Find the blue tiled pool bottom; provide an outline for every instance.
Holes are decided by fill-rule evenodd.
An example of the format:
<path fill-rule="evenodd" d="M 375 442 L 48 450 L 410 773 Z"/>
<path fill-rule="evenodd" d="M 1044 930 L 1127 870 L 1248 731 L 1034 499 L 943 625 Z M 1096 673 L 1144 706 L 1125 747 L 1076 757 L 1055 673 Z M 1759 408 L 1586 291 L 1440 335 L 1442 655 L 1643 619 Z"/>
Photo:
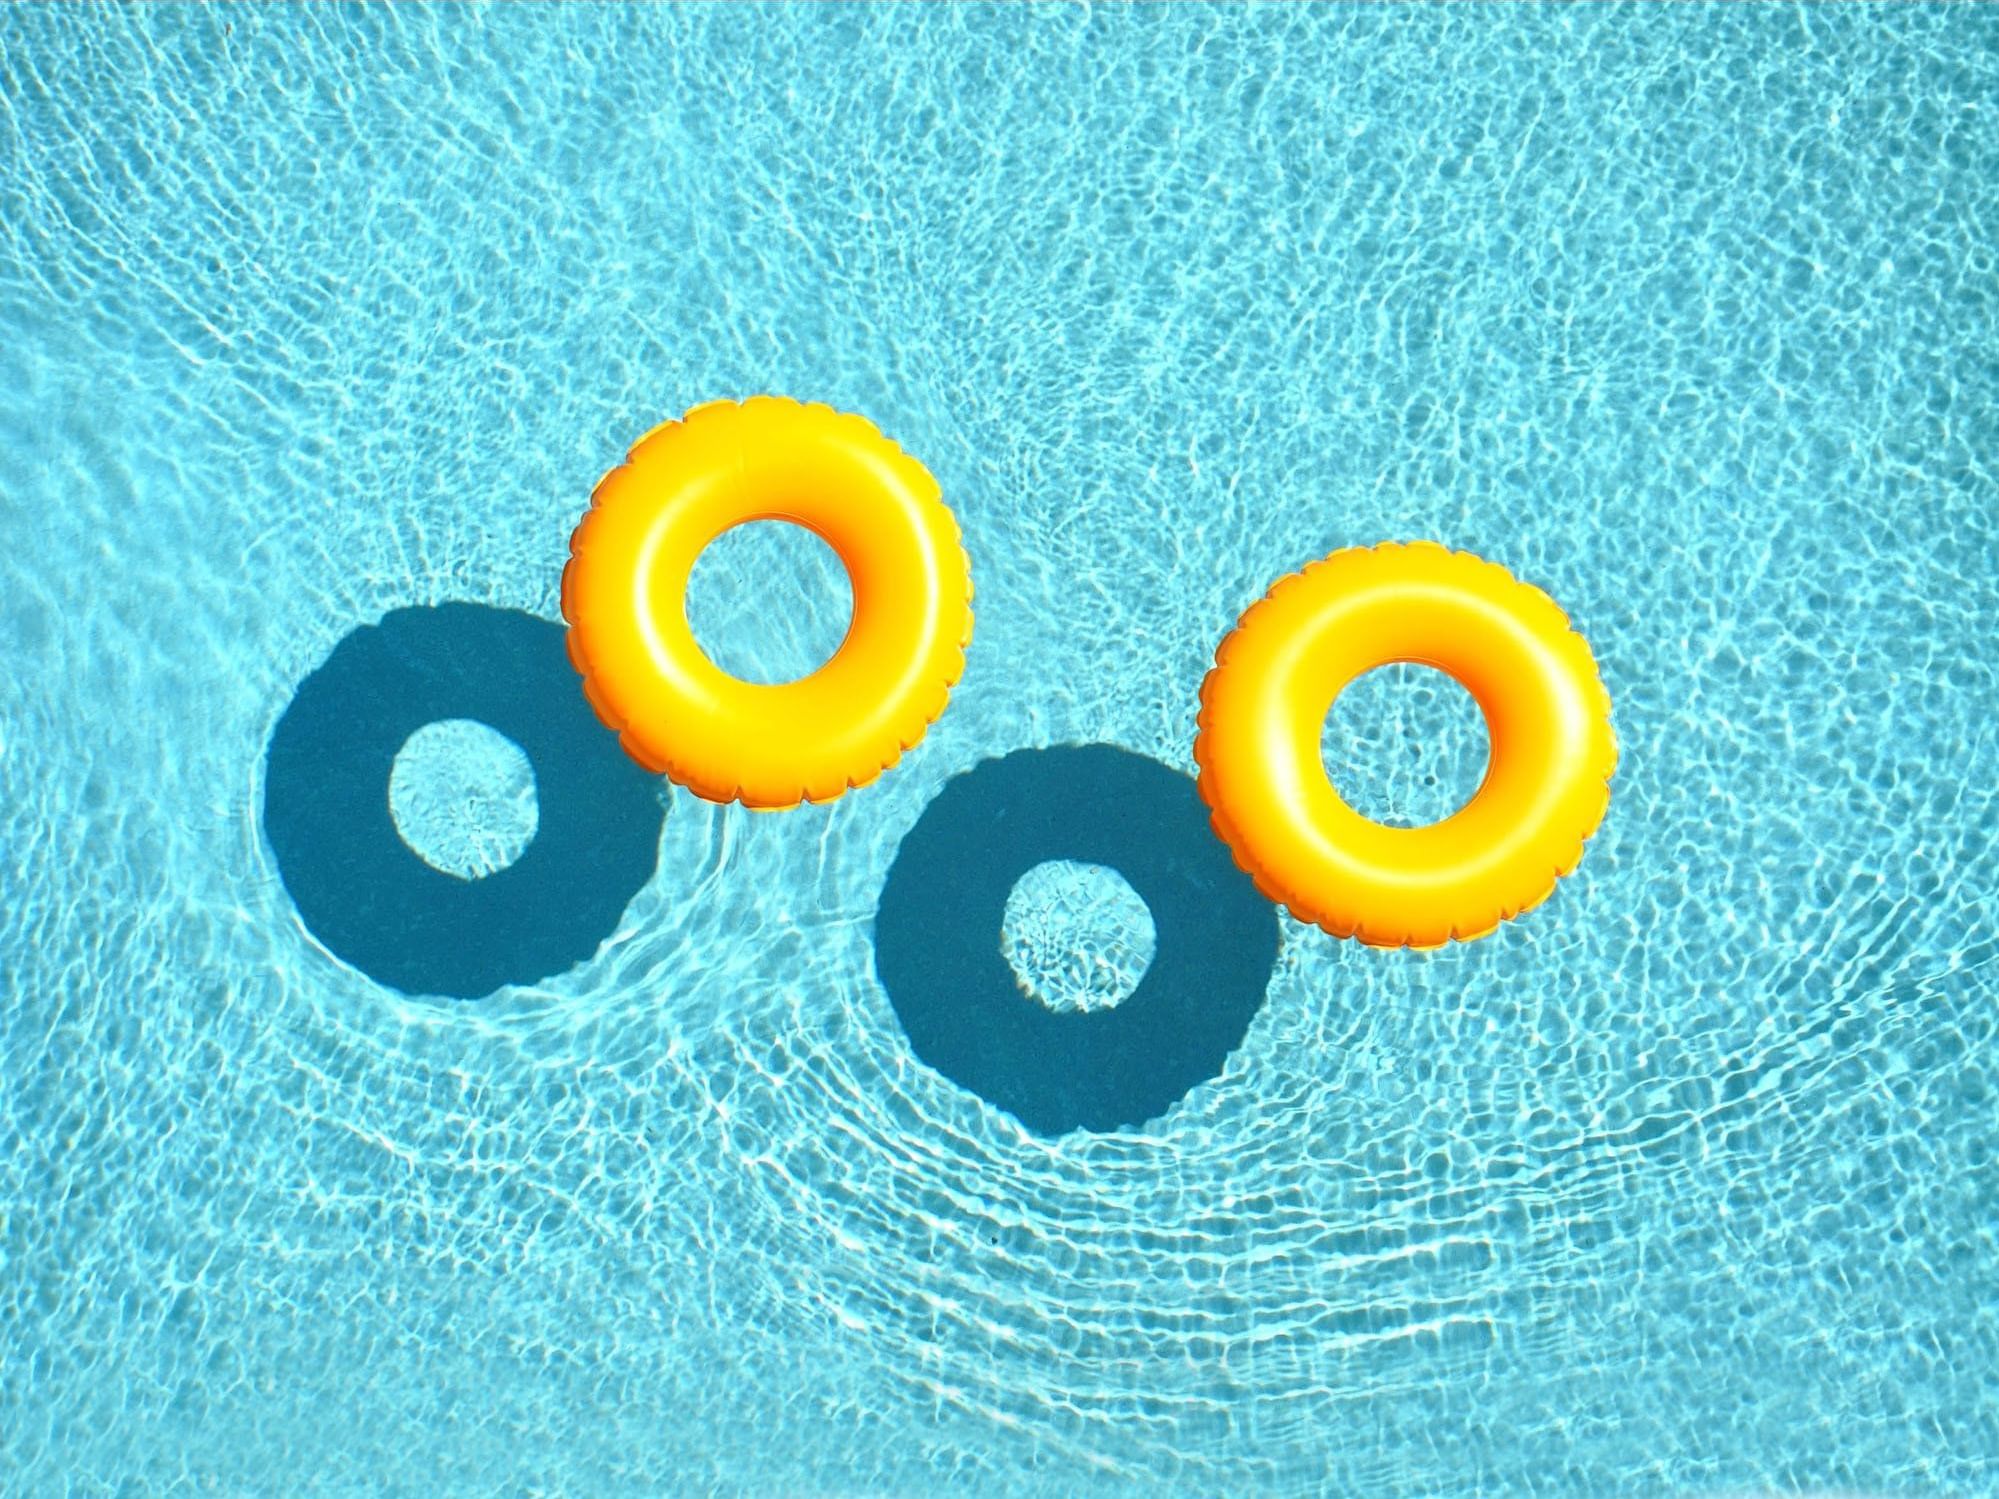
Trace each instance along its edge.
<path fill-rule="evenodd" d="M 1998 17 L 1917 5 L 1888 8 L 447 11 L 9 9 L 0 24 L 0 938 L 0 1488 L 11 1492 L 1301 1494 L 1978 1494 L 1999 1489 L 1993 1197 L 1999 518 L 1990 466 Z M 1217 639 L 1275 576 L 1338 546 L 1424 535 L 1495 558 L 1563 602 L 1600 657 L 1624 750 L 1608 822 L 1549 904 L 1488 940 L 1429 956 L 1364 952 L 1278 918 L 1269 975 L 1217 1071 L 1138 1126 L 1039 1133 L 924 1059 L 875 960 L 898 859 L 987 767 L 1099 745 L 1184 777 L 1198 685 Z M 761 389 L 864 411 L 937 475 L 973 553 L 979 629 L 953 707 L 893 776 L 829 807 L 758 818 L 637 783 L 622 897 L 533 981 L 462 1001 L 371 978 L 303 920 L 264 822 L 267 750 L 293 698 L 349 637 L 417 611 L 490 610 L 552 633 L 562 544 L 594 481 L 637 432 L 701 399 Z M 1411 807 L 1447 794 L 1460 759 L 1435 698 L 1386 691 L 1355 705 L 1353 785 Z M 823 649 L 825 580 L 802 554 L 714 597 L 722 656 L 780 665 Z M 935 958 L 966 990 L 1018 976 L 971 928 Z M 565 928 L 594 881 L 554 878 L 510 942 Z M 537 840 L 571 828 L 526 722 L 507 731 L 536 766 Z M 1186 922 L 1136 867 L 1161 973 Z M 951 820 L 982 910 L 1013 898 Z M 384 891 L 352 860 L 319 872 L 361 902 Z M 454 941 L 425 962 L 506 956 Z"/>

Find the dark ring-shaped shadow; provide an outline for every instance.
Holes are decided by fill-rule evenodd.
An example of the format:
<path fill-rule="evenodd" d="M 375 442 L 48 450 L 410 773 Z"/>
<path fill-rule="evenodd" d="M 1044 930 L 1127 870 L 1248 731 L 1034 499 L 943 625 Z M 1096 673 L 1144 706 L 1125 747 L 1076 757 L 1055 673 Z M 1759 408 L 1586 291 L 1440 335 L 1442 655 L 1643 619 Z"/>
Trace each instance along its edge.
<path fill-rule="evenodd" d="M 533 983 L 591 957 L 657 867 L 664 784 L 632 763 L 590 710 L 565 653 L 562 627 L 523 612 L 452 603 L 397 611 L 346 636 L 302 685 L 274 729 L 267 751 L 263 825 L 280 874 L 306 925 L 330 951 L 382 983 L 409 993 L 475 997 L 507 984 Z M 473 719 L 506 735 L 524 751 L 535 773 L 540 825 L 520 859 L 488 877 L 467 881 L 428 866 L 402 839 L 389 812 L 388 783 L 395 756 L 409 735 L 430 722 Z"/>
<path fill-rule="evenodd" d="M 1138 1124 L 1162 1114 L 1194 1087 L 1218 1074 L 1264 1000 L 1279 946 L 1277 911 L 1239 870 L 1211 828 L 1192 779 L 1154 760 L 1105 745 L 1021 751 L 981 765 L 944 786 L 904 840 L 889 873 L 875 921 L 877 973 L 919 1059 L 1044 1134 Z M 1055 1012 L 1022 992 L 998 945 L 1005 902 L 1018 878 L 1037 864 L 1062 858 L 1116 868 L 1147 903 L 1156 929 L 1155 956 L 1136 989 L 1119 1006 L 1093 1012 Z"/>

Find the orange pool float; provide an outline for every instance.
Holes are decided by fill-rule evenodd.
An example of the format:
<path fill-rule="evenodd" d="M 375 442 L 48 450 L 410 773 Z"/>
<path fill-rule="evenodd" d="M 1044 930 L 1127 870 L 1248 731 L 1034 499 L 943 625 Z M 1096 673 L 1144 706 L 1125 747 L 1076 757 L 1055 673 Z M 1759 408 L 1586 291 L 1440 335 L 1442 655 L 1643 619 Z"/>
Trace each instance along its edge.
<path fill-rule="evenodd" d="M 707 799 L 768 810 L 826 801 L 873 780 L 920 740 L 961 675 L 972 626 L 970 571 L 958 528 L 930 473 L 864 418 L 778 396 L 705 404 L 647 434 L 599 485 L 573 539 L 561 589 L 569 652 L 592 706 L 635 760 Z M 821 668 L 794 683 L 753 684 L 724 673 L 700 648 L 685 615 L 686 593 L 695 558 L 726 529 L 759 519 L 804 525 L 828 543 L 849 571 L 853 619 L 841 646 Z"/>
<path fill-rule="evenodd" d="M 1377 947 L 1430 947 L 1481 936 L 1545 899 L 1580 860 L 1582 848 L 1605 814 L 1617 752 L 1608 697 L 1588 646 L 1553 599 L 1495 564 L 1431 542 L 1343 550 L 1278 581 L 1222 643 L 1203 687 L 1194 756 L 1214 827 L 1261 890 L 1301 919 Z M 1364 671 L 1399 661 L 1443 669 L 1471 692 L 1487 721 L 1491 755 L 1482 785 L 1460 811 L 1430 826 L 1396 829 L 1360 816 L 1332 788 L 1321 758 L 1322 725 L 1339 693 Z"/>

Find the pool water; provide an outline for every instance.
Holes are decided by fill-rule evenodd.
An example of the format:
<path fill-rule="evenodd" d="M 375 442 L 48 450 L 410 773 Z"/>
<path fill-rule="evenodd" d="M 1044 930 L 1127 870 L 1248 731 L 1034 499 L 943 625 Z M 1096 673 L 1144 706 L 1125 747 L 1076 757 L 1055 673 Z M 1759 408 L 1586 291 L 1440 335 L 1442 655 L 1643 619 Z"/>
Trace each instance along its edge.
<path fill-rule="evenodd" d="M 1981 7 L 1215 8 L 8 8 L 0 20 L 0 1491 L 28 1494 L 1974 1494 L 1999 1492 L 1999 477 L 1999 11 Z M 1202 676 L 1220 636 L 1275 577 L 1337 547 L 1418 536 L 1479 552 L 1553 594 L 1593 644 L 1623 750 L 1608 819 L 1550 903 L 1485 940 L 1427 955 L 1371 951 L 1255 910 L 1146 892 L 1158 870 L 1207 869 L 1176 809 Z M 698 401 L 761 390 L 864 412 L 936 475 L 973 556 L 978 627 L 951 708 L 893 774 L 828 806 L 763 817 L 641 784 L 571 734 L 573 700 L 540 682 L 569 528 L 627 441 Z M 1238 1043 L 1164 1109 L 1116 1128 L 1036 1129 L 919 1057 L 876 961 L 877 910 L 927 811 L 895 973 L 976 974 L 1098 1036 L 1160 975 L 1247 999 Z M 1449 685 L 1411 668 L 1357 685 L 1328 726 L 1334 778 L 1377 817 L 1424 821 L 1475 787 L 1484 742 Z M 696 576 L 695 623 L 715 656 L 778 681 L 824 659 L 850 606 L 813 545 L 746 535 Z M 1129 868 L 1059 848 L 1001 889 L 998 812 L 1050 824 L 1067 765 L 1100 771 Z M 403 843 L 411 900 L 348 857 L 334 762 L 365 725 Z M 370 707 L 436 648 L 520 711 L 396 725 Z M 547 938 L 579 951 L 487 995 L 424 991 Z M 314 880 L 382 947 L 357 967 L 301 913 Z M 447 942 L 427 907 L 546 890 Z M 526 871 L 580 827 L 619 850 Z M 916 996 L 945 1028 L 973 1024 L 947 987 Z"/>

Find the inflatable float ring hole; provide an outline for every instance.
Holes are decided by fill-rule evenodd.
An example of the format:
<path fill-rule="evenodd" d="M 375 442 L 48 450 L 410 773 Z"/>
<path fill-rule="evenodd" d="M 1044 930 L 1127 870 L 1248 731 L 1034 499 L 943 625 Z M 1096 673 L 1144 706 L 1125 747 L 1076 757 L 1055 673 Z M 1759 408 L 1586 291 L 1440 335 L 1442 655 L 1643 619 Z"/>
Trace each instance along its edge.
<path fill-rule="evenodd" d="M 701 651 L 721 672 L 756 685 L 781 685 L 807 678 L 831 660 L 847 637 L 853 620 L 853 581 L 839 553 L 812 528 L 791 520 L 753 519 L 732 524 L 703 548 L 694 560 L 686 590 L 684 613 Z"/>
<path fill-rule="evenodd" d="M 1321 760 L 1329 781 L 1348 806 L 1368 820 L 1387 827 L 1409 828 L 1441 823 L 1470 803 L 1482 784 L 1490 762 L 1490 734 L 1485 712 L 1471 692 L 1452 674 L 1423 662 L 1394 662 L 1364 671 L 1337 692 L 1321 727 Z"/>

